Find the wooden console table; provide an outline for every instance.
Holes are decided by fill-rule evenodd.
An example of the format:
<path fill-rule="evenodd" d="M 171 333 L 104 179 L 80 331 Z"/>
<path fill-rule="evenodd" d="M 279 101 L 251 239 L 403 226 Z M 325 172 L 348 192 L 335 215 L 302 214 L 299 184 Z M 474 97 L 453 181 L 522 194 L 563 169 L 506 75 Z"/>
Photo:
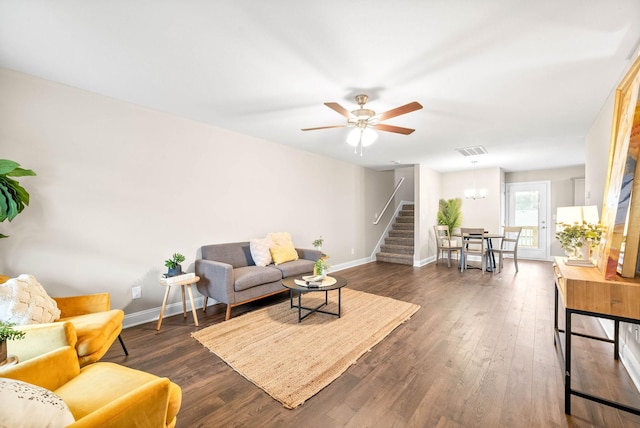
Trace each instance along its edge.
<path fill-rule="evenodd" d="M 640 415 L 640 409 L 632 407 L 600 397 L 573 389 L 571 385 L 571 336 L 577 336 L 612 343 L 614 347 L 614 359 L 619 360 L 619 326 L 620 322 L 640 324 L 640 280 L 622 278 L 618 280 L 605 280 L 603 274 L 596 268 L 573 266 L 566 265 L 564 257 L 555 257 L 554 269 L 555 275 L 554 341 L 557 350 L 561 365 L 564 365 L 565 403 L 565 414 L 571 414 L 571 394 L 625 411 Z M 571 314 L 578 314 L 614 320 L 614 339 L 573 332 L 571 328 Z M 562 300 L 565 310 L 565 330 L 561 330 L 558 325 L 559 295 Z M 565 334 L 565 356 L 562 351 L 560 332 Z"/>

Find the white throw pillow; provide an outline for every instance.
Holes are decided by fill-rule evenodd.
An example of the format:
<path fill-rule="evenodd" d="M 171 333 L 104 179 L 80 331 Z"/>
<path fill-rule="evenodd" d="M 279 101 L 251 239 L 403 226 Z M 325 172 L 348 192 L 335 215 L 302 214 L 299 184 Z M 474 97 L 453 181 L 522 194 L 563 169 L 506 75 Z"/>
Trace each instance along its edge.
<path fill-rule="evenodd" d="M 256 266 L 266 266 L 272 263 L 272 259 L 270 251 L 270 248 L 274 245 L 271 239 L 267 236 L 266 238 L 254 239 L 250 239 L 250 249 L 251 255 L 254 261 Z"/>
<path fill-rule="evenodd" d="M 65 427 L 76 421 L 67 405 L 59 396 L 44 388 L 24 382 L 7 378 L 0 378 L 0 427 L 25 428 Z"/>
<path fill-rule="evenodd" d="M 32 275 L 23 274 L 16 278 L 13 278 L 0 285 L 0 320 L 14 323 L 20 325 L 46 323 L 52 322 L 60 318 L 61 313 L 57 306 L 56 301 L 49 297 L 44 289 Z"/>

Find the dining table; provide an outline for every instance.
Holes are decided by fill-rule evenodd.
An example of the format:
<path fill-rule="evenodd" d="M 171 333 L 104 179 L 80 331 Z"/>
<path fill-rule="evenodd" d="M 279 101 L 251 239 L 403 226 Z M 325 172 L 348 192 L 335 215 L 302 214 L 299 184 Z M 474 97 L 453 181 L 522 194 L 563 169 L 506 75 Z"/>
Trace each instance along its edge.
<path fill-rule="evenodd" d="M 493 272 L 496 266 L 494 253 L 490 250 L 493 248 L 492 239 L 500 239 L 504 237 L 503 234 L 495 233 L 490 232 L 485 230 L 482 236 L 486 241 L 487 245 L 486 260 L 486 271 Z M 464 241 L 466 237 L 471 236 L 468 234 L 463 235 L 459 233 L 454 233 L 451 237 L 457 237 L 462 239 L 462 244 L 464 247 Z M 461 257 L 459 260 L 459 267 L 462 262 Z M 474 233 L 473 237 L 478 237 Z"/>

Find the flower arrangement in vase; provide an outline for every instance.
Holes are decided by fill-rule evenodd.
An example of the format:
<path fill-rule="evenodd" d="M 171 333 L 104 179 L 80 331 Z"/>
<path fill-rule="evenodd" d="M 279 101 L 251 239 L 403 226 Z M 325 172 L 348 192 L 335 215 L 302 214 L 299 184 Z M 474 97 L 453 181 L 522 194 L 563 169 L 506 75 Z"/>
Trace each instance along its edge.
<path fill-rule="evenodd" d="M 559 229 L 555 235 L 570 260 L 582 260 L 586 261 L 590 260 L 592 251 L 601 242 L 603 231 L 603 227 L 599 224 L 588 223 L 584 221 L 581 223 L 576 222 L 572 224 L 564 223 L 557 223 Z"/>
<path fill-rule="evenodd" d="M 319 251 L 322 249 L 323 241 L 324 241 L 321 235 L 320 237 L 312 242 L 313 247 L 317 250 Z"/>

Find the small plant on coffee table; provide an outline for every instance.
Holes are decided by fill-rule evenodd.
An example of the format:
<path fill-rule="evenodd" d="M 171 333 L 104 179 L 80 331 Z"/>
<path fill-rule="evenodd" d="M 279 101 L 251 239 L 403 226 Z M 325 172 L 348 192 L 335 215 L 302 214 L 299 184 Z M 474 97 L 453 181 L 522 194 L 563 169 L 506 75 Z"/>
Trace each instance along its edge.
<path fill-rule="evenodd" d="M 20 330 L 13 330 L 14 323 L 0 321 L 0 363 L 4 362 L 7 358 L 7 353 L 6 340 L 19 340 L 25 338 L 25 332 Z"/>

